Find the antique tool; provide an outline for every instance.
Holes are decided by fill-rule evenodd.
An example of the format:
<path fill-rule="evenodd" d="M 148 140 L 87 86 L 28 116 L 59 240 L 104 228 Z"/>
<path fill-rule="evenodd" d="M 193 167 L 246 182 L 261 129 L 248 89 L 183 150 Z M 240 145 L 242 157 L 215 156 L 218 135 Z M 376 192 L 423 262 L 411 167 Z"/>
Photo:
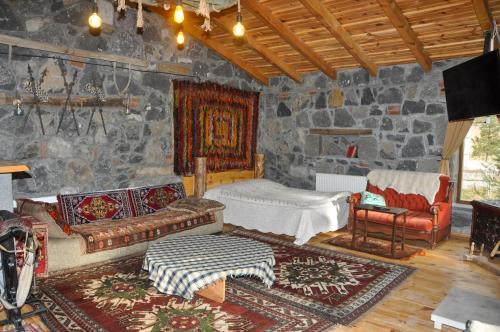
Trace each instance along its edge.
<path fill-rule="evenodd" d="M 102 125 L 105 135 L 107 135 L 107 133 L 104 119 L 102 107 L 101 107 L 103 102 L 105 101 L 103 89 L 95 85 L 95 81 L 94 79 L 94 84 L 90 83 L 89 82 L 86 86 L 86 90 L 92 94 L 95 98 L 95 104 L 92 110 L 87 129 L 87 134 L 88 136 L 95 112 L 98 108 L 100 115 Z"/>
<path fill-rule="evenodd" d="M 34 104 L 39 120 L 43 136 L 45 135 L 45 131 L 42 118 L 40 106 L 41 96 L 43 92 L 40 87 L 43 82 L 45 75 L 46 77 L 47 69 L 43 71 L 38 85 L 34 78 L 32 68 L 28 63 L 29 82 L 25 86 L 25 90 L 30 90 L 34 97 Z M 24 128 L 32 110 L 31 106 L 24 120 L 23 127 Z M 48 97 L 43 97 L 42 95 L 43 99 L 48 99 Z"/>
<path fill-rule="evenodd" d="M 73 74 L 72 82 L 68 83 L 66 77 L 66 73 L 67 73 L 66 69 L 62 63 L 60 63 L 60 67 L 64 82 L 65 88 L 67 95 L 65 103 L 62 110 L 56 134 L 58 134 L 62 124 L 64 117 L 69 105 L 70 110 L 72 114 L 73 120 L 78 137 L 79 133 L 78 125 L 75 114 L 74 109 L 71 103 L 71 97 L 74 85 L 75 85 L 78 72 L 75 70 Z"/>

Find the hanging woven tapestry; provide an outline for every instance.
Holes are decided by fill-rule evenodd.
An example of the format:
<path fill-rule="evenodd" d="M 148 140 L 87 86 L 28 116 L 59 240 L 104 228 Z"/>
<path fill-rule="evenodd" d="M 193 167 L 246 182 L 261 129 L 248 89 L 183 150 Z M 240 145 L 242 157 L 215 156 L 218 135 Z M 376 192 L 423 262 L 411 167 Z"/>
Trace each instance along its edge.
<path fill-rule="evenodd" d="M 258 120 L 259 93 L 239 90 L 208 82 L 204 83 L 198 83 L 183 81 L 174 81 L 175 161 L 175 172 L 180 175 L 192 175 L 194 171 L 194 157 L 207 157 L 207 170 L 211 172 L 219 172 L 232 169 L 253 169 Z"/>

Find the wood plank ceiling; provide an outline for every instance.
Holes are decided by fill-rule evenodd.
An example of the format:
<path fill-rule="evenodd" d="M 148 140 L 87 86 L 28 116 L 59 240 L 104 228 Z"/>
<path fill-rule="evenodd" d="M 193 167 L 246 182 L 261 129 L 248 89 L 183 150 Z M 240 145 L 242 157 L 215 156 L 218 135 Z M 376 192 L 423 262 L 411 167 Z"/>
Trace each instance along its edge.
<path fill-rule="evenodd" d="M 212 13 L 212 30 L 208 35 L 200 30 L 201 18 L 189 14 L 182 26 L 185 32 L 214 50 L 266 85 L 270 77 L 285 75 L 301 83 L 301 73 L 320 71 L 333 78 L 339 69 L 365 67 L 371 75 L 376 75 L 379 66 L 418 62 L 426 72 L 431 69 L 432 61 L 461 57 L 477 56 L 482 53 L 484 30 L 491 29 L 491 19 L 500 17 L 500 0 L 422 0 L 241 0 L 243 21 L 246 28 L 246 35 L 241 41 L 232 36 L 232 26 L 236 20 L 236 9 L 231 8 L 220 13 Z"/>

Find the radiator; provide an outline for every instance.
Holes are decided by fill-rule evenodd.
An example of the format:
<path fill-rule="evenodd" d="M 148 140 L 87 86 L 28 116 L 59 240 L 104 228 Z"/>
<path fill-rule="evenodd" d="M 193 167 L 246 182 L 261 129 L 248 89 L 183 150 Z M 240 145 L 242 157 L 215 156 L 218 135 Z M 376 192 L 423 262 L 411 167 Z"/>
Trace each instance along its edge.
<path fill-rule="evenodd" d="M 366 188 L 367 182 L 367 178 L 363 176 L 359 176 L 345 175 L 336 174 L 316 173 L 316 190 L 323 192 L 329 192 L 348 191 L 354 193 L 364 191 Z"/>

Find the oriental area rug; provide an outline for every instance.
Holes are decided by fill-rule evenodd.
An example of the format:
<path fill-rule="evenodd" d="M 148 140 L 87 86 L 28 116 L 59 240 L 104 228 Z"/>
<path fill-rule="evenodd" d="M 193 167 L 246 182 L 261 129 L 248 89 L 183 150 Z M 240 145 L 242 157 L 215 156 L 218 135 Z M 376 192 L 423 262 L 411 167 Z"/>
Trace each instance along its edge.
<path fill-rule="evenodd" d="M 310 246 L 296 246 L 291 243 L 254 232 L 237 230 L 223 236 L 242 236 L 269 244 L 273 249 L 276 260 L 275 268 L 276 282 L 268 289 L 260 280 L 252 278 L 228 278 L 226 285 L 226 301 L 221 304 L 197 296 L 191 302 L 178 297 L 161 294 L 151 284 L 146 273 L 141 270 L 142 257 L 134 257 L 66 274 L 51 277 L 40 282 L 40 298 L 49 311 L 43 317 L 46 324 L 52 331 L 230 331 L 324 331 L 333 329 L 337 324 L 349 324 L 372 307 L 413 272 L 413 268 L 373 260 Z"/>

